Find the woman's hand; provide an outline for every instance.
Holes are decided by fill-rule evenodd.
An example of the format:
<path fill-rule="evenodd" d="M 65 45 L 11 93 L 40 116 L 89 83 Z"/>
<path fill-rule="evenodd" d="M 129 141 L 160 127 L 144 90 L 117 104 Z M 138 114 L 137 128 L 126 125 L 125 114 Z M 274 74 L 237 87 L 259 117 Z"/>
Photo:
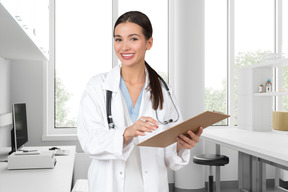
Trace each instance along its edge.
<path fill-rule="evenodd" d="M 196 144 L 197 143 L 199 142 L 199 138 L 201 135 L 203 131 L 203 129 L 201 126 L 198 131 L 196 132 L 198 133 L 194 133 L 190 130 L 188 131 L 186 136 L 183 134 L 177 137 L 177 152 L 178 154 L 179 150 L 184 149 L 189 149 L 193 148 Z"/>
<path fill-rule="evenodd" d="M 145 136 L 147 131 L 148 132 L 150 133 L 158 128 L 158 122 L 154 119 L 150 117 L 140 117 L 133 125 L 126 128 L 123 135 L 124 140 L 124 144 L 129 143 L 133 138 L 134 137 L 141 136 Z"/>

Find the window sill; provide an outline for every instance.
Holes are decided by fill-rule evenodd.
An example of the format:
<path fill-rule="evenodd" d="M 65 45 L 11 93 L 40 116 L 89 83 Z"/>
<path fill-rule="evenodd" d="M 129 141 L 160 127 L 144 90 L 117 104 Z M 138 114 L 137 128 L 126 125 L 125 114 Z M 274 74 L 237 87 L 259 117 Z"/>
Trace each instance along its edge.
<path fill-rule="evenodd" d="M 78 141 L 77 135 L 75 134 L 54 134 L 52 135 L 43 135 L 42 137 L 42 141 Z"/>

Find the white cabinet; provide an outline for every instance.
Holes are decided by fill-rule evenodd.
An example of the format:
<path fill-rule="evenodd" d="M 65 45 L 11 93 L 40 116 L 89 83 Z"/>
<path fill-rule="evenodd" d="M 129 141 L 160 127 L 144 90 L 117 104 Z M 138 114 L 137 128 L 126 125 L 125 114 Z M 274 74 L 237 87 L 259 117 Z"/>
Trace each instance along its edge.
<path fill-rule="evenodd" d="M 9 59 L 24 60 L 48 60 L 49 48 L 49 0 L 0 0 L 0 27 L 1 25 L 0 34 L 0 57 Z"/>
<path fill-rule="evenodd" d="M 35 37 L 40 49 L 46 54 L 49 54 L 49 1 L 47 0 L 33 0 L 34 2 L 34 9 L 33 13 L 34 17 L 33 22 L 34 28 L 33 33 Z"/>
<path fill-rule="evenodd" d="M 273 97 L 276 96 L 288 95 L 288 92 L 280 92 L 275 89 L 275 82 L 273 82 L 273 77 L 274 69 L 288 64 L 288 59 L 284 58 L 280 58 L 252 66 L 246 67 L 239 69 L 238 78 L 238 124 L 239 128 L 247 129 L 255 131 L 272 131 L 272 121 L 273 101 Z M 265 85 L 268 79 L 272 79 L 272 92 L 266 93 L 259 93 L 259 88 L 260 84 Z"/>

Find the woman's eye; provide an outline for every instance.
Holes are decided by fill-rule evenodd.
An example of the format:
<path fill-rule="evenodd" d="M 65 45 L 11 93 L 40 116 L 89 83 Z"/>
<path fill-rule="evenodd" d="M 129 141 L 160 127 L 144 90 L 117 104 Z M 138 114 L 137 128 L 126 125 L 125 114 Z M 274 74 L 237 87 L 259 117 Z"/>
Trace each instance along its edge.
<path fill-rule="evenodd" d="M 116 38 L 115 40 L 116 42 L 120 42 L 122 40 L 120 38 Z"/>
<path fill-rule="evenodd" d="M 139 40 L 137 38 L 133 38 L 130 40 L 134 41 Z"/>

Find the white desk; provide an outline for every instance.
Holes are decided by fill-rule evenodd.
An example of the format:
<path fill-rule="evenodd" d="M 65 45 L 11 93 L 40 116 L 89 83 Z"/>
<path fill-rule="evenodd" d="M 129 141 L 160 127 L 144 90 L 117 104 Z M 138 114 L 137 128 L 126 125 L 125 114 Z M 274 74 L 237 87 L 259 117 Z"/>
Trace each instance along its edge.
<path fill-rule="evenodd" d="M 265 163 L 271 164 L 271 165 L 288 170 L 288 134 L 281 134 L 273 131 L 269 132 L 257 132 L 235 128 L 218 128 L 212 127 L 204 130 L 202 137 L 204 139 L 210 141 L 214 143 L 218 146 L 224 146 L 228 148 L 233 149 L 239 152 L 239 165 L 238 169 L 239 173 L 239 191 L 241 191 L 242 185 L 243 171 L 244 167 L 242 163 L 243 162 L 243 158 L 246 154 L 251 157 L 252 161 L 251 160 L 253 170 L 247 174 L 252 174 L 252 180 L 251 187 L 247 190 L 258 191 L 266 191 L 266 186 Z"/>
<path fill-rule="evenodd" d="M 74 165 L 76 146 L 60 146 L 61 149 L 65 149 L 70 150 L 69 156 L 56 156 L 57 162 L 53 169 L 41 169 L 19 170 L 7 170 L 7 163 L 0 162 L 0 191 L 3 192 L 56 192 L 70 192 L 72 185 L 72 180 Z M 27 149 L 48 150 L 50 147 L 24 147 Z M 3 157 L 3 153 L 7 154 L 8 151 L 0 151 L 2 159 Z"/>

